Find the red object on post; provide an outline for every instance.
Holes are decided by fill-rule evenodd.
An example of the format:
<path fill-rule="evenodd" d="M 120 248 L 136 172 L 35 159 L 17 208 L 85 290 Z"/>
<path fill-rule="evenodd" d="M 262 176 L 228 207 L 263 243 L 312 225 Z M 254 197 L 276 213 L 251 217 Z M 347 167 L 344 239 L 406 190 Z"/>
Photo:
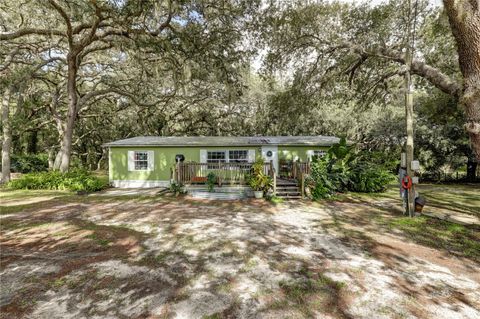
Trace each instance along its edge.
<path fill-rule="evenodd" d="M 412 181 L 411 177 L 407 175 L 408 176 L 405 176 L 402 180 L 402 188 L 407 189 L 407 190 L 411 188 L 412 186 Z"/>

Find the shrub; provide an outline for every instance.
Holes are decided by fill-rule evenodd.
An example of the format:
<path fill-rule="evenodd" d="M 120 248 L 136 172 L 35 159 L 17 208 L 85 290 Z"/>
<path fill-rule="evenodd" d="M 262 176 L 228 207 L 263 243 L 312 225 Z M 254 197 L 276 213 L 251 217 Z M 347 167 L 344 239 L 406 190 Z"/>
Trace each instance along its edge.
<path fill-rule="evenodd" d="M 209 193 L 214 191 L 214 186 L 216 182 L 216 175 L 212 172 L 210 172 L 207 176 L 207 185 Z"/>
<path fill-rule="evenodd" d="M 170 191 L 176 196 L 177 196 L 181 194 L 185 193 L 184 186 L 182 183 L 180 183 L 173 181 L 170 185 Z"/>
<path fill-rule="evenodd" d="M 366 162 L 358 162 L 352 170 L 350 174 L 350 184 L 348 188 L 350 191 L 370 193 L 375 192 L 380 192 L 385 190 L 387 185 L 395 180 L 395 176 L 386 169 L 378 165 L 373 164 Z"/>
<path fill-rule="evenodd" d="M 11 162 L 11 171 L 17 173 L 25 173 L 47 171 L 48 169 L 48 154 L 28 154 L 26 155 L 12 155 Z"/>
<path fill-rule="evenodd" d="M 25 174 L 18 179 L 13 180 L 9 182 L 8 187 L 12 189 L 39 189 L 60 190 L 83 191 L 92 192 L 102 190 L 108 186 L 108 180 L 97 177 L 86 171 L 82 170 L 74 170 L 66 173 L 62 173 L 55 171 L 32 173 Z"/>
<path fill-rule="evenodd" d="M 353 147 L 346 144 L 345 139 L 341 139 L 340 143 L 333 145 L 324 157 L 314 159 L 311 165 L 311 174 L 307 182 L 307 184 L 311 190 L 312 198 L 316 200 L 330 197 L 336 192 L 354 191 L 359 192 L 377 192 L 384 191 L 387 185 L 392 182 L 395 178 L 384 166 L 377 164 L 378 156 L 372 160 L 371 154 L 366 152 L 356 153 Z"/>
<path fill-rule="evenodd" d="M 247 177 L 248 185 L 255 191 L 263 191 L 265 194 L 271 187 L 272 189 L 273 183 L 272 178 L 264 173 L 264 163 L 263 159 L 258 159 L 252 166 L 252 171 L 251 175 Z"/>
<path fill-rule="evenodd" d="M 311 175 L 305 183 L 310 187 L 312 196 L 315 199 L 329 198 L 337 189 L 334 184 L 331 177 L 327 166 L 329 162 L 324 158 L 317 158 L 311 165 Z"/>

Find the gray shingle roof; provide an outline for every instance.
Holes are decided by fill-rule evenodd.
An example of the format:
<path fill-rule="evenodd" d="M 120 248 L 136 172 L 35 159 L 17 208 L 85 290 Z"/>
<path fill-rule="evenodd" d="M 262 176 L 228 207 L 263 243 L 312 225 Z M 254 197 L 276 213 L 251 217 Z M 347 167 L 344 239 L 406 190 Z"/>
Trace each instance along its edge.
<path fill-rule="evenodd" d="M 243 146 L 274 145 L 302 145 L 325 146 L 329 146 L 335 143 L 339 142 L 339 138 L 331 136 L 262 136 L 240 137 L 205 136 L 187 137 L 180 137 L 142 136 L 119 140 L 104 144 L 105 147 L 140 146 Z"/>

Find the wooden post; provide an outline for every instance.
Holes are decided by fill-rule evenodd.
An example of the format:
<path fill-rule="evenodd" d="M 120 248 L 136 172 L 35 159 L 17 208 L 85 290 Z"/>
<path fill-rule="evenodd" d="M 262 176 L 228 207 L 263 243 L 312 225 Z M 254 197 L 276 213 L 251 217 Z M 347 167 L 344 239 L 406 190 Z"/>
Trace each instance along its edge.
<path fill-rule="evenodd" d="M 221 162 L 219 162 L 219 170 L 217 176 L 217 181 L 220 188 L 222 184 L 222 176 L 221 176 L 225 171 L 225 166 L 227 165 Z M 223 165 L 223 169 L 222 167 Z"/>
<path fill-rule="evenodd" d="M 177 183 L 180 183 L 181 182 L 181 178 L 180 174 L 181 176 L 180 167 L 180 162 L 177 162 L 176 165 L 176 171 L 177 175 L 176 178 Z"/>
<path fill-rule="evenodd" d="M 276 174 L 273 174 L 273 196 L 276 196 L 276 187 L 277 189 L 276 185 L 277 181 L 276 178 Z"/>
<path fill-rule="evenodd" d="M 305 174 L 302 173 L 301 176 L 301 198 L 304 199 L 305 195 Z"/>
<path fill-rule="evenodd" d="M 409 0 L 409 19 L 407 29 L 405 61 L 406 66 L 404 82 L 405 96 L 406 133 L 407 134 L 406 147 L 407 174 L 410 178 L 413 177 L 413 171 L 411 167 L 411 164 L 413 160 L 414 152 L 414 132 L 413 123 L 414 119 L 413 106 L 413 94 L 411 76 L 411 68 L 413 56 L 413 46 L 412 19 L 411 0 Z M 415 193 L 414 184 L 408 191 L 408 201 L 406 209 L 406 213 L 411 217 L 414 217 L 415 199 Z"/>
<path fill-rule="evenodd" d="M 273 181 L 273 191 L 274 197 L 276 194 L 276 174 L 273 163 L 273 160 L 271 160 L 270 163 L 270 176 L 272 177 Z"/>

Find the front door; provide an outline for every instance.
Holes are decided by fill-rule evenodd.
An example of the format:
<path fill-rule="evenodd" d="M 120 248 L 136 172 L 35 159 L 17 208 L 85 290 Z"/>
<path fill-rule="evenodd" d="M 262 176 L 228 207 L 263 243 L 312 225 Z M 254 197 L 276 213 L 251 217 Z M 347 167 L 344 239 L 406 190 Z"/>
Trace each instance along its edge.
<path fill-rule="evenodd" d="M 279 170 L 278 159 L 278 146 L 262 146 L 262 156 L 265 161 L 265 162 L 269 163 L 273 160 L 273 164 L 276 174 L 278 175 Z"/>

